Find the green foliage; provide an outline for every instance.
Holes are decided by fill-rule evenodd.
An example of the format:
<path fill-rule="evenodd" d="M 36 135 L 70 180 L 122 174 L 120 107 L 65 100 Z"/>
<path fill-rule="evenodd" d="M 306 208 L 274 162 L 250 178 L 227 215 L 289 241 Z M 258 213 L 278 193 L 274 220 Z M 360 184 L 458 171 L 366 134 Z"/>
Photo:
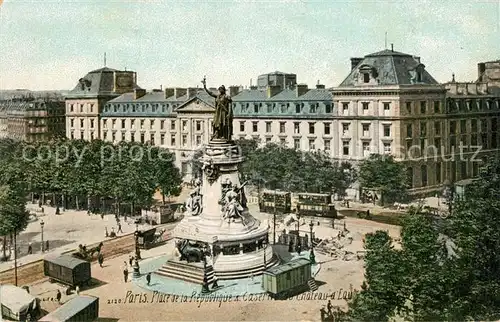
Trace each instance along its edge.
<path fill-rule="evenodd" d="M 365 276 L 366 282 L 362 290 L 349 302 L 348 320 L 384 321 L 397 317 L 411 321 L 499 320 L 500 314 L 500 235 L 500 160 L 491 160 L 481 171 L 480 178 L 466 189 L 466 199 L 454 201 L 454 213 L 443 221 L 418 209 L 411 209 L 402 221 L 401 248 L 397 249 L 387 246 L 392 242 L 385 232 L 378 232 L 367 237 L 365 247 L 367 251 Z"/>
<path fill-rule="evenodd" d="M 381 203 L 391 203 L 397 201 L 401 201 L 406 198 L 408 186 L 407 184 L 408 180 L 405 166 L 401 162 L 396 162 L 392 156 L 388 155 L 372 154 L 369 158 L 362 161 L 359 168 L 359 177 L 360 183 L 363 188 L 379 190 L 381 194 Z"/>

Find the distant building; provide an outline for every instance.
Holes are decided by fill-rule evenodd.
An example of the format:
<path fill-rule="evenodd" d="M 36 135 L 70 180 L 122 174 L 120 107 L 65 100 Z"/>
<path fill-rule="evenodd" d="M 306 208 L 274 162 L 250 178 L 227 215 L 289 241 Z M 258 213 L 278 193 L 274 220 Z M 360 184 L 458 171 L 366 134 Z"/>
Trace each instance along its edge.
<path fill-rule="evenodd" d="M 135 90 L 142 91 L 136 84 L 136 73 L 132 71 L 121 71 L 105 67 L 90 72 L 78 81 L 78 85 L 66 95 L 66 137 L 74 139 L 83 139 L 90 140 L 98 138 L 101 131 L 100 126 L 100 114 L 105 103 L 112 99 L 117 97 L 124 93 L 130 92 Z"/>
<path fill-rule="evenodd" d="M 296 74 L 285 73 L 276 71 L 271 73 L 260 75 L 258 76 L 257 85 L 257 89 L 265 89 L 269 86 L 279 86 L 283 89 L 292 88 L 297 84 L 297 78 Z"/>
<path fill-rule="evenodd" d="M 64 100 L 60 99 L 39 98 L 26 97 L 0 101 L 0 137 L 30 142 L 41 141 L 46 141 L 52 138 L 65 136 L 65 107 Z"/>

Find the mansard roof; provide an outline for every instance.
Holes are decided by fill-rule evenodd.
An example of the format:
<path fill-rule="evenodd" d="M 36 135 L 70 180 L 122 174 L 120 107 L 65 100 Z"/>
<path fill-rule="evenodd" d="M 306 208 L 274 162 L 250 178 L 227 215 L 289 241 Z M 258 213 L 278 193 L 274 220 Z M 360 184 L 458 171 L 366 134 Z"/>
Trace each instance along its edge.
<path fill-rule="evenodd" d="M 420 58 L 409 54 L 388 50 L 384 50 L 367 55 L 354 67 L 346 78 L 338 87 L 363 86 L 367 84 L 361 84 L 358 80 L 362 78 L 360 69 L 370 69 L 374 72 L 374 77 L 377 81 L 377 85 L 409 85 L 416 84 L 435 85 L 439 84 L 425 69 L 424 65 L 420 63 Z M 416 81 L 416 74 L 417 70 L 421 71 L 422 75 L 420 83 Z"/>
<path fill-rule="evenodd" d="M 233 97 L 232 98 L 234 102 L 243 101 L 250 101 L 248 102 L 257 101 L 318 101 L 333 100 L 333 97 L 330 91 L 326 89 L 313 89 L 309 89 L 303 94 L 299 96 L 297 93 L 296 89 L 285 89 L 277 93 L 276 95 L 269 97 L 266 89 L 245 89 Z"/>
<path fill-rule="evenodd" d="M 79 79 L 77 84 L 67 95 L 68 98 L 75 97 L 85 97 L 108 96 L 118 96 L 122 93 L 115 92 L 115 81 L 114 76 L 116 72 L 134 73 L 130 71 L 121 71 L 106 67 L 104 67 L 99 69 L 93 70 L 87 73 L 83 78 Z M 132 88 L 139 88 L 135 83 Z"/>

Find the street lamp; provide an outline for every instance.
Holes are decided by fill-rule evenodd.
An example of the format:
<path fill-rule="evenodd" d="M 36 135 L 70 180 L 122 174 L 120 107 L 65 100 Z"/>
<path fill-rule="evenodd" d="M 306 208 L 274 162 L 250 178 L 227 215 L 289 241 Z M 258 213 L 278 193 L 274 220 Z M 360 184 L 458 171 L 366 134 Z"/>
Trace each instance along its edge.
<path fill-rule="evenodd" d="M 135 238 L 135 256 L 137 260 L 139 260 L 141 259 L 139 247 L 138 243 L 139 233 L 138 224 L 136 224 L 136 231 L 134 232 Z"/>
<path fill-rule="evenodd" d="M 276 191 L 274 191 L 274 205 L 273 222 L 273 244 L 276 244 Z"/>
<path fill-rule="evenodd" d="M 45 249 L 44 248 L 44 237 L 43 233 L 44 225 L 45 224 L 43 220 L 42 219 L 40 223 L 41 229 L 41 250 L 43 253 Z"/>
<path fill-rule="evenodd" d="M 312 264 L 315 264 L 315 256 L 313 246 L 313 230 L 314 224 L 312 220 L 311 221 L 309 225 L 310 229 L 310 237 L 311 241 L 310 252 L 310 260 Z"/>
<path fill-rule="evenodd" d="M 16 236 L 17 232 L 15 228 L 14 230 L 14 262 L 15 280 L 15 286 L 19 285 L 18 284 L 18 280 L 17 263 L 17 240 Z"/>
<path fill-rule="evenodd" d="M 262 243 L 262 244 L 264 251 L 264 270 L 266 270 L 267 265 L 266 254 L 266 250 L 268 245 L 266 240 L 264 239 Z"/>

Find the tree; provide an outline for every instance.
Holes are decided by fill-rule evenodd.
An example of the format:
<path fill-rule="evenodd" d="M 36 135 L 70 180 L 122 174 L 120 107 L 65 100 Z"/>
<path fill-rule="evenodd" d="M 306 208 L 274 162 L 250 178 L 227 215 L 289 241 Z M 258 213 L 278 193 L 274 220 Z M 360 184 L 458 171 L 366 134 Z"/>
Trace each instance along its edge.
<path fill-rule="evenodd" d="M 388 155 L 372 154 L 369 158 L 362 161 L 359 167 L 359 178 L 361 186 L 368 189 L 378 190 L 381 194 L 380 199 L 382 204 L 391 203 L 397 201 L 402 201 L 407 195 L 407 174 L 405 166 L 401 162 L 396 162 L 392 156 Z"/>
<path fill-rule="evenodd" d="M 2 247 L 3 251 L 3 259 L 6 259 L 6 237 L 24 230 L 27 226 L 29 215 L 25 208 L 24 191 L 17 191 L 8 186 L 4 185 L 0 187 L 0 236 L 3 236 L 3 243 Z"/>

